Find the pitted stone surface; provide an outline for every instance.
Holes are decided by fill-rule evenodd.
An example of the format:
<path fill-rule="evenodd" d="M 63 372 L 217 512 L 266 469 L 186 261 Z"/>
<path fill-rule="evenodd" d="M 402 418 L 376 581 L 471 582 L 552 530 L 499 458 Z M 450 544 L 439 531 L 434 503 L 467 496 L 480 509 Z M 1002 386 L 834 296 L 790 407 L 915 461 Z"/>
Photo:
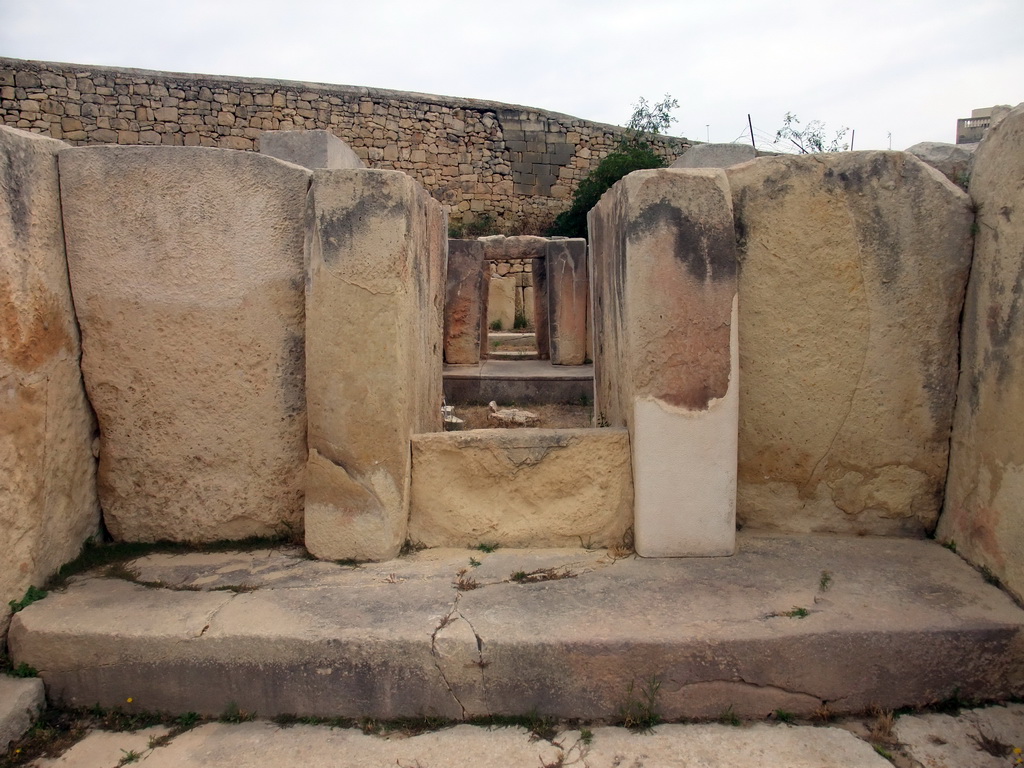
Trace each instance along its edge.
<path fill-rule="evenodd" d="M 266 131 L 260 134 L 260 153 L 310 169 L 342 169 L 365 168 L 365 164 L 346 143 L 328 130 L 312 130 L 308 131 Z"/>
<path fill-rule="evenodd" d="M 89 147 L 64 150 L 59 159 L 70 277 L 83 338 L 82 372 L 101 430 L 98 486 L 106 525 L 116 539 L 130 541 L 234 539 L 300 529 L 306 449 L 303 337 L 303 217 L 310 174 L 304 169 L 259 155 L 215 149 L 172 147 Z"/>
<path fill-rule="evenodd" d="M 901 152 L 846 152 L 820 155 L 763 158 L 728 169 L 741 248 L 740 292 L 740 397 L 738 519 L 743 525 L 774 530 L 855 532 L 876 535 L 921 535 L 934 529 L 943 495 L 957 374 L 958 324 L 970 262 L 972 212 L 967 195 L 917 158 Z"/>
<path fill-rule="evenodd" d="M 95 487 L 96 461 L 91 448 L 97 427 L 85 394 L 79 364 L 81 347 L 67 273 L 56 153 L 68 147 L 64 143 L 0 126 L 0 500 L 0 639 L 4 635 L 9 614 L 8 601 L 21 599 L 29 585 L 40 586 L 57 567 L 75 557 L 85 539 L 97 532 L 100 512 Z"/>
<path fill-rule="evenodd" d="M 894 729 L 895 738 L 901 743 L 905 751 L 924 768 L 1004 768 L 1015 764 L 1021 753 L 1015 753 L 1013 749 L 1024 749 L 1024 704 L 1010 704 L 962 711 L 956 716 L 945 714 L 906 715 L 899 717 Z"/>
<path fill-rule="evenodd" d="M 28 730 L 45 704 L 45 695 L 43 683 L 39 678 L 13 678 L 0 673 L 0 757 L 7 751 L 9 743 L 21 738 Z"/>
<path fill-rule="evenodd" d="M 1024 432 L 1018 426 L 1024 418 L 1024 308 L 1024 175 L 1024 105 L 1020 105 L 989 131 L 976 152 L 970 191 L 977 208 L 977 231 L 968 293 L 963 315 L 960 380 L 953 431 L 949 478 L 938 536 L 955 542 L 958 550 L 972 562 L 986 567 L 1020 598 L 1024 598 L 1024 450 Z"/>

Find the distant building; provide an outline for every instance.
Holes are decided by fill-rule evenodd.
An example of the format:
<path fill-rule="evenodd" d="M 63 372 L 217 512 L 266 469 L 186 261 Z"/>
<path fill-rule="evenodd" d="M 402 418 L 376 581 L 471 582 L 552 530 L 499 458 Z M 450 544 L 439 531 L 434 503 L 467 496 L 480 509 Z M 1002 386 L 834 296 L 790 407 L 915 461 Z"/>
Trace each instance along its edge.
<path fill-rule="evenodd" d="M 956 144 L 978 143 L 983 137 L 986 131 L 995 120 L 1010 110 L 1009 105 L 1000 105 L 987 108 L 973 109 L 971 117 L 958 119 L 956 134 Z"/>

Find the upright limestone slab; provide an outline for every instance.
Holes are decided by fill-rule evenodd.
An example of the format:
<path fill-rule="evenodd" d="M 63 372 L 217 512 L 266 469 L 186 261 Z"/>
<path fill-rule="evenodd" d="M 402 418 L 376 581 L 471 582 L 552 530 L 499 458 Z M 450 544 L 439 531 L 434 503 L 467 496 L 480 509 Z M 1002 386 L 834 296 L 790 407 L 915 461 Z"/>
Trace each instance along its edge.
<path fill-rule="evenodd" d="M 550 359 L 553 365 L 583 365 L 587 357 L 587 321 L 589 297 L 589 284 L 587 262 L 586 243 L 584 239 L 559 239 L 549 241 L 547 248 L 547 286 Z"/>
<path fill-rule="evenodd" d="M 477 240 L 452 239 L 448 241 L 447 282 L 444 315 L 444 360 L 449 364 L 479 364 L 481 356 L 482 333 L 486 333 L 488 276 L 482 243 Z"/>
<path fill-rule="evenodd" d="M 644 556 L 730 555 L 735 548 L 735 504 L 738 406 L 736 248 L 730 191 L 723 170 L 644 170 L 629 175 L 609 191 L 587 217 L 591 237 L 595 323 L 595 392 L 599 423 L 629 427 L 635 491 L 635 540 L 637 552 Z"/>
<path fill-rule="evenodd" d="M 967 196 L 936 171 L 909 154 L 897 152 L 860 152 L 765 158 L 728 169 L 741 245 L 740 296 L 741 371 L 738 517 L 744 524 L 757 528 L 801 532 L 845 532 L 879 535 L 920 535 L 934 529 L 942 497 L 957 370 L 957 329 L 969 264 L 971 215 Z"/>
<path fill-rule="evenodd" d="M 441 207 L 410 176 L 394 171 L 339 170 L 315 172 L 309 206 L 306 346 L 309 455 L 305 505 L 306 547 L 320 559 L 384 560 L 396 556 L 405 540 L 409 505 L 411 434 L 441 430 L 443 315 L 447 221 Z"/>
<path fill-rule="evenodd" d="M 71 282 L 83 337 L 82 373 L 101 428 L 99 490 L 107 527 L 118 541 L 213 540 L 267 535 L 300 528 L 306 451 L 303 337 L 303 218 L 310 172 L 254 153 L 201 148 L 108 146 L 68 149 L 60 154 L 61 186 Z"/>
<path fill-rule="evenodd" d="M 978 208 L 973 264 L 963 317 L 961 369 L 952 440 L 949 479 L 938 534 L 943 541 L 955 541 L 957 550 L 975 564 L 986 567 L 1020 599 L 1024 598 L 1024 417 L 1024 105 L 1020 105 L 988 133 L 977 149 L 969 191 Z"/>
<path fill-rule="evenodd" d="M 76 556 L 84 540 L 98 530 L 99 510 L 95 487 L 96 462 L 91 449 L 96 425 L 85 395 L 79 368 L 80 342 L 67 275 L 56 156 L 64 143 L 0 126 L 0 553 L 0 639 L 6 632 L 9 600 L 20 600 L 30 585 L 40 586 L 57 567 Z"/>

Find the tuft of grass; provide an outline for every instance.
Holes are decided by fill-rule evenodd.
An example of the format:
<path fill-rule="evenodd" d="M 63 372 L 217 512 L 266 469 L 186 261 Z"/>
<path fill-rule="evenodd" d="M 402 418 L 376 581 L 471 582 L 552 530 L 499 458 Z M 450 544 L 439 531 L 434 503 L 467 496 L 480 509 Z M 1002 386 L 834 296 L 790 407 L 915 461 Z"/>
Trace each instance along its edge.
<path fill-rule="evenodd" d="M 406 556 L 423 550 L 427 548 L 425 544 L 421 541 L 414 541 L 408 538 L 404 543 L 400 550 L 400 556 Z"/>
<path fill-rule="evenodd" d="M 480 586 L 474 577 L 462 574 L 457 576 L 456 580 L 454 583 L 455 588 L 460 591 L 469 591 L 477 589 Z"/>
<path fill-rule="evenodd" d="M 487 554 L 489 554 L 494 552 L 501 546 L 497 543 L 484 543 L 482 542 L 473 548 Z"/>
<path fill-rule="evenodd" d="M 833 580 L 833 574 L 827 570 L 822 570 L 819 582 L 819 589 L 822 593 L 826 591 L 831 587 Z"/>
<path fill-rule="evenodd" d="M 592 744 L 593 740 L 593 732 L 588 728 L 582 728 L 580 732 L 580 740 L 584 745 L 588 746 Z"/>
<path fill-rule="evenodd" d="M 48 592 L 46 590 L 38 588 L 34 586 L 29 586 L 24 596 L 20 601 L 16 600 L 9 601 L 9 605 L 13 614 L 19 612 L 33 603 L 43 599 L 47 596 Z"/>
<path fill-rule="evenodd" d="M 942 544 L 943 547 L 954 553 L 958 552 L 957 551 L 957 545 L 954 539 L 950 539 Z"/>
<path fill-rule="evenodd" d="M 873 749 L 875 750 L 877 754 L 890 761 L 893 761 L 893 756 L 886 748 L 881 745 L 877 744 L 872 744 Z"/>
<path fill-rule="evenodd" d="M 742 723 L 740 718 L 734 711 L 733 705 L 730 705 L 720 713 L 717 719 L 719 723 L 739 727 Z"/>
<path fill-rule="evenodd" d="M 22 662 L 6 673 L 10 676 L 18 678 L 33 678 L 39 676 L 39 671 L 25 662 Z"/>
<path fill-rule="evenodd" d="M 496 728 L 505 727 L 520 727 L 529 731 L 535 739 L 550 741 L 558 734 L 557 721 L 538 714 L 536 710 L 532 710 L 524 715 L 497 715 L 497 714 L 473 717 L 467 720 L 468 724 L 484 727 Z"/>
<path fill-rule="evenodd" d="M 776 709 L 774 713 L 776 719 L 780 722 L 791 724 L 795 723 L 796 717 L 794 713 L 780 709 Z"/>
<path fill-rule="evenodd" d="M 628 687 L 625 701 L 619 708 L 620 719 L 618 724 L 632 731 L 649 732 L 662 720 L 658 711 L 658 700 L 661 682 L 656 676 L 652 676 L 641 686 L 639 692 L 635 692 L 635 681 L 631 681 Z"/>
<path fill-rule="evenodd" d="M 499 332 L 503 330 L 503 325 L 502 320 L 499 318 L 490 322 L 489 326 L 489 330 Z"/>
<path fill-rule="evenodd" d="M 796 618 L 800 619 L 805 618 L 810 614 L 809 610 L 803 607 L 795 606 L 792 610 L 781 614 L 783 616 L 791 618 Z"/>
<path fill-rule="evenodd" d="M 240 723 L 255 720 L 256 714 L 242 711 L 235 701 L 230 701 L 226 706 L 224 711 L 218 719 L 222 723 Z"/>
<path fill-rule="evenodd" d="M 118 763 L 118 766 L 123 766 L 137 762 L 141 759 L 142 755 L 134 750 L 125 750 L 121 749 L 122 755 Z"/>
<path fill-rule="evenodd" d="M 816 708 L 813 714 L 813 718 L 823 723 L 828 723 L 833 721 L 836 717 L 836 715 L 826 701 Z"/>
<path fill-rule="evenodd" d="M 479 560 L 474 557 L 469 557 L 469 565 L 474 568 L 478 567 L 483 563 Z"/>

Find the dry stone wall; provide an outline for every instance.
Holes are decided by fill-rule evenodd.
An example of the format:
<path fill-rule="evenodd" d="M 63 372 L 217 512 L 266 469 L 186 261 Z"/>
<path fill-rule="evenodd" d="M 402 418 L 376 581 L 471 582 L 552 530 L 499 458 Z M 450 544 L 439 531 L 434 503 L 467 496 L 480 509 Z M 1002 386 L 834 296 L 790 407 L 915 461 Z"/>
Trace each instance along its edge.
<path fill-rule="evenodd" d="M 370 168 L 402 170 L 416 178 L 437 200 L 448 207 L 452 223 L 468 223 L 490 217 L 498 229 L 512 233 L 537 232 L 567 205 L 576 186 L 617 143 L 623 129 L 538 109 L 466 99 L 347 86 L 135 70 L 0 58 L 0 123 L 60 139 L 72 144 L 129 144 L 215 147 L 258 151 L 261 131 L 326 129 L 346 141 Z M 691 145 L 686 140 L 659 141 L 656 147 L 669 161 Z"/>

